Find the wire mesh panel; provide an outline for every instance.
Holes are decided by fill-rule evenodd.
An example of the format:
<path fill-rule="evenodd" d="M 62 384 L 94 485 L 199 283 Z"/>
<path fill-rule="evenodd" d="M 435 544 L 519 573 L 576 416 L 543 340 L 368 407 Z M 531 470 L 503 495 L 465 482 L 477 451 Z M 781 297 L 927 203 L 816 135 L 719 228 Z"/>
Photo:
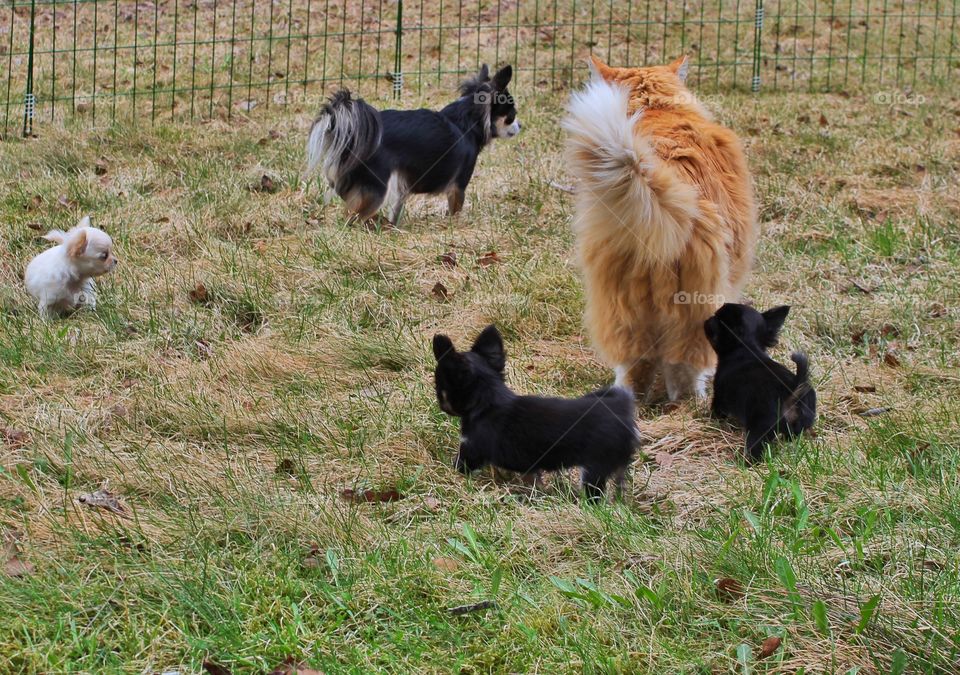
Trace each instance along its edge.
<path fill-rule="evenodd" d="M 517 91 L 568 88 L 580 77 L 592 52 L 614 65 L 657 64 L 684 54 L 691 56 L 690 83 L 698 90 L 762 89 L 835 90 L 867 86 L 877 89 L 945 85 L 958 70 L 957 0 L 767 0 L 636 1 L 626 0 L 187 0 L 8 0 L 0 3 L 0 95 L 4 133 L 71 116 L 98 123 L 123 117 L 148 121 L 233 115 L 295 102 L 337 86 L 350 86 L 370 98 L 453 89 L 457 81 L 482 63 L 515 65 Z"/>

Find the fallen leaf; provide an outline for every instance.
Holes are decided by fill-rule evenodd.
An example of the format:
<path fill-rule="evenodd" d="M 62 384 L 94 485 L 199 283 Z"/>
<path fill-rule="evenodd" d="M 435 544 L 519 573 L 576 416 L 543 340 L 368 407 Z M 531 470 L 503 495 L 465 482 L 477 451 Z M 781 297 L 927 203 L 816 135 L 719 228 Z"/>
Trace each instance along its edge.
<path fill-rule="evenodd" d="M 294 657 L 290 656 L 268 673 L 268 675 L 323 675 L 320 671 L 307 667 L 304 662 L 298 662 Z"/>
<path fill-rule="evenodd" d="M 25 447 L 29 441 L 29 435 L 27 432 L 10 428 L 5 428 L 3 434 L 4 441 L 8 448 L 13 449 L 19 449 Z"/>
<path fill-rule="evenodd" d="M 770 657 L 779 648 L 782 643 L 782 638 L 775 636 L 770 636 L 763 640 L 760 650 L 758 654 L 758 659 L 762 659 Z"/>
<path fill-rule="evenodd" d="M 5 574 L 11 577 L 17 577 L 26 576 L 32 574 L 34 570 L 34 565 L 27 561 L 22 560 L 20 556 L 21 554 L 16 540 L 14 536 L 8 534 L 3 549 L 3 569 Z"/>
<path fill-rule="evenodd" d="M 119 515 L 125 515 L 125 509 L 111 492 L 104 486 L 92 493 L 82 495 L 77 499 L 81 503 L 91 507 L 103 508 Z"/>
<path fill-rule="evenodd" d="M 496 608 L 497 606 L 496 602 L 491 600 L 486 600 L 476 603 L 449 608 L 447 609 L 448 613 L 457 616 L 488 609 Z"/>
<path fill-rule="evenodd" d="M 432 511 L 436 511 L 440 508 L 441 504 L 440 500 L 436 498 L 431 496 L 424 497 L 424 504 L 428 509 Z"/>
<path fill-rule="evenodd" d="M 390 502 L 397 501 L 405 497 L 395 489 L 379 490 L 374 490 L 362 489 L 358 490 L 351 488 L 346 488 L 341 493 L 341 497 L 349 501 L 359 503 L 368 502 L 373 503 Z"/>
<path fill-rule="evenodd" d="M 457 266 L 458 261 L 458 257 L 456 251 L 448 251 L 440 256 L 440 260 L 441 264 L 447 267 L 453 267 Z"/>
<path fill-rule="evenodd" d="M 195 345 L 197 350 L 198 357 L 202 359 L 209 359 L 213 354 L 213 348 L 209 342 L 205 339 L 201 339 L 196 341 Z"/>
<path fill-rule="evenodd" d="M 168 223 L 170 222 L 170 218 L 166 216 L 162 216 L 158 218 L 153 221 L 158 224 Z"/>
<path fill-rule="evenodd" d="M 928 308 L 928 313 L 931 318 L 941 318 L 947 315 L 947 309 L 943 304 L 939 303 L 934 303 Z"/>
<path fill-rule="evenodd" d="M 478 264 L 483 267 L 485 267 L 496 264 L 498 264 L 503 261 L 495 251 L 489 251 L 481 256 L 478 260 Z"/>
<path fill-rule="evenodd" d="M 266 174 L 263 174 L 260 179 L 258 184 L 251 186 L 249 190 L 253 191 L 262 192 L 270 194 L 276 193 L 279 188 L 275 180 L 270 176 Z"/>
<path fill-rule="evenodd" d="M 72 200 L 66 195 L 60 195 L 57 200 L 58 204 L 63 207 L 70 209 L 75 209 L 77 205 L 76 201 Z"/>
<path fill-rule="evenodd" d="M 279 461 L 275 469 L 275 474 L 282 474 L 291 475 L 296 473 L 296 466 L 293 460 L 289 458 L 285 458 Z"/>
<path fill-rule="evenodd" d="M 802 114 L 797 117 L 797 121 L 801 123 L 809 123 L 810 121 L 810 116 L 807 114 Z"/>
<path fill-rule="evenodd" d="M 447 301 L 451 295 L 445 285 L 438 281 L 433 287 L 431 291 L 432 295 L 438 299 L 442 301 Z"/>
<path fill-rule="evenodd" d="M 851 280 L 851 287 L 863 293 L 868 295 L 873 293 L 875 289 L 874 288 L 861 283 L 855 280 Z"/>
<path fill-rule="evenodd" d="M 826 127 L 829 123 L 824 113 L 821 112 L 819 118 L 819 125 L 822 127 Z"/>
<path fill-rule="evenodd" d="M 302 563 L 305 568 L 310 569 L 318 569 L 320 566 L 320 562 L 319 555 L 320 551 L 318 546 L 312 545 L 307 554 L 304 558 Z"/>
<path fill-rule="evenodd" d="M 864 344 L 865 340 L 866 332 L 864 329 L 857 329 L 851 332 L 851 342 L 856 345 Z"/>
<path fill-rule="evenodd" d="M 655 463 L 662 469 L 668 469 L 674 462 L 675 457 L 670 452 L 660 451 L 655 454 Z"/>
<path fill-rule="evenodd" d="M 189 296 L 192 303 L 199 304 L 205 304 L 209 298 L 207 289 L 203 283 L 198 283 L 195 288 L 190 291 Z"/>
<path fill-rule="evenodd" d="M 720 578 L 715 583 L 718 593 L 723 600 L 730 602 L 744 597 L 745 593 L 742 584 L 733 578 Z"/>
<path fill-rule="evenodd" d="M 109 166 L 104 158 L 99 158 L 96 162 L 94 166 L 94 171 L 95 175 L 100 176 L 105 176 L 108 172 Z"/>
<path fill-rule="evenodd" d="M 894 351 L 890 350 L 885 352 L 883 359 L 884 364 L 890 367 L 900 367 L 901 363 L 899 358 Z"/>
<path fill-rule="evenodd" d="M 447 557 L 437 557 L 432 560 L 432 564 L 440 571 L 451 573 L 457 571 L 460 567 L 460 563 L 455 559 Z"/>
<path fill-rule="evenodd" d="M 876 386 L 872 385 L 856 385 L 852 388 L 857 392 L 864 393 L 871 393 L 876 392 Z"/>
<path fill-rule="evenodd" d="M 865 418 L 873 417 L 882 415 L 892 410 L 892 408 L 886 407 L 878 407 L 876 408 L 870 408 L 862 411 L 858 413 L 859 416 Z"/>
<path fill-rule="evenodd" d="M 41 231 L 43 230 L 43 226 L 39 223 L 32 222 L 27 224 L 27 227 L 32 230 L 37 231 Z"/>
<path fill-rule="evenodd" d="M 881 328 L 880 335 L 885 338 L 895 337 L 899 337 L 900 333 L 900 329 L 896 326 L 890 323 L 885 323 Z"/>
<path fill-rule="evenodd" d="M 203 669 L 210 675 L 232 675 L 231 671 L 229 668 L 208 660 L 204 660 L 202 664 Z"/>

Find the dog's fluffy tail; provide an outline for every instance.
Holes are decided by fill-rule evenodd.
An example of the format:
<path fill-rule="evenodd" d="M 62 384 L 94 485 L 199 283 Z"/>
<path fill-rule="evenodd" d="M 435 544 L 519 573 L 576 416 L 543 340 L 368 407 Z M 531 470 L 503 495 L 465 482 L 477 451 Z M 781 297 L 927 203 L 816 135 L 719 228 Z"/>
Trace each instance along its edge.
<path fill-rule="evenodd" d="M 797 368 L 794 382 L 794 386 L 791 392 L 781 405 L 781 415 L 787 422 L 792 423 L 796 420 L 799 415 L 797 408 L 798 402 L 812 389 L 808 379 L 809 363 L 806 355 L 799 352 L 791 353 L 790 359 L 795 363 Z"/>
<path fill-rule="evenodd" d="M 335 187 L 348 173 L 368 160 L 380 146 L 382 135 L 382 124 L 379 112 L 360 98 L 352 98 L 349 90 L 343 89 L 332 95 L 311 126 L 306 146 L 307 165 L 304 178 L 308 179 L 319 171 L 329 184 Z"/>
<path fill-rule="evenodd" d="M 677 259 L 685 248 L 698 212 L 698 190 L 678 178 L 672 169 L 661 163 L 647 139 L 633 132 L 642 112 L 628 115 L 628 91 L 595 75 L 583 90 L 573 94 L 563 126 L 568 133 L 567 151 L 571 172 L 581 181 L 578 190 L 578 228 L 593 228 L 604 222 L 622 236 L 626 244 L 635 248 L 637 257 L 647 262 L 670 263 Z"/>

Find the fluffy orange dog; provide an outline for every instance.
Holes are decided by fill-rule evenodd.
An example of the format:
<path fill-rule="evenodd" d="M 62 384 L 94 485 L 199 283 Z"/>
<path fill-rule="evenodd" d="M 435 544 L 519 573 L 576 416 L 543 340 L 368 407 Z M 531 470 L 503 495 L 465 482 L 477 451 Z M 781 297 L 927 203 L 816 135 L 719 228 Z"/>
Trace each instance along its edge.
<path fill-rule="evenodd" d="M 705 380 L 716 362 L 702 325 L 725 302 L 735 302 L 751 268 L 758 227 L 750 177 L 741 145 L 735 133 L 717 124 L 684 84 L 688 67 L 686 57 L 662 67 L 610 68 L 594 57 L 593 78 L 584 90 L 573 95 L 564 127 L 569 133 L 568 149 L 571 171 L 579 180 L 574 227 L 585 281 L 587 326 L 602 358 L 615 369 L 618 384 L 629 385 L 651 402 L 660 373 L 671 401 L 690 394 L 705 395 Z"/>

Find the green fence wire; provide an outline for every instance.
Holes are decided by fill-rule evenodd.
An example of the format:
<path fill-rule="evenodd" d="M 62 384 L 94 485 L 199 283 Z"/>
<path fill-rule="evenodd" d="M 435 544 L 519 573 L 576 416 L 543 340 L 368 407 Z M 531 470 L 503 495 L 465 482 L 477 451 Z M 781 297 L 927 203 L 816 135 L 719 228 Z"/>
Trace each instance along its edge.
<path fill-rule="evenodd" d="M 146 0 L 131 2 L 99 0 L 7 0 L 0 3 L 0 99 L 3 134 L 32 132 L 33 125 L 78 116 L 95 123 L 126 117 L 150 121 L 231 116 L 302 101 L 340 86 L 350 86 L 369 98 L 419 96 L 453 88 L 457 80 L 483 63 L 515 65 L 515 92 L 569 88 L 580 77 L 591 52 L 614 65 L 654 64 L 685 54 L 691 57 L 690 82 L 699 91 L 757 90 L 866 91 L 894 100 L 915 90 L 949 85 L 960 68 L 957 28 L 958 0 L 700 0 L 651 2 L 603 0 Z"/>

